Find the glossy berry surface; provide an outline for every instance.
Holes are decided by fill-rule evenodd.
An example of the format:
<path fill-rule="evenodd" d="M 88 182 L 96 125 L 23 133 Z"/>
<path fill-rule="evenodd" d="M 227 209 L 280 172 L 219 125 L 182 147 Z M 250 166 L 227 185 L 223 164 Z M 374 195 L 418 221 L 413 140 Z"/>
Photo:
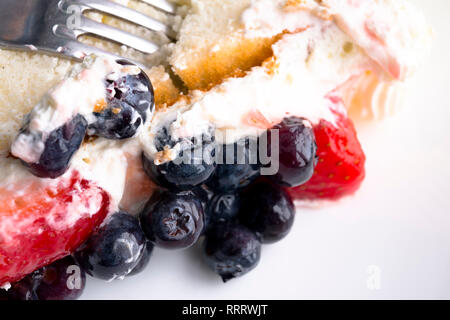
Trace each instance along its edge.
<path fill-rule="evenodd" d="M 91 182 L 80 178 L 77 173 L 71 177 L 60 179 L 57 185 L 48 188 L 42 184 L 31 184 L 23 189 L 23 194 L 19 197 L 15 191 L 0 188 L 0 204 L 2 208 L 0 212 L 0 237 L 1 241 L 0 250 L 0 284 L 13 283 L 36 270 L 70 254 L 83 243 L 104 220 L 109 210 L 110 200 L 108 193 Z"/>
<path fill-rule="evenodd" d="M 259 166 L 257 163 L 257 145 L 255 140 L 251 142 L 247 139 L 243 139 L 232 145 L 223 145 L 218 156 L 222 160 L 222 164 L 218 164 L 212 177 L 208 180 L 207 185 L 213 190 L 219 193 L 227 193 L 244 188 L 247 186 L 259 176 Z"/>
<path fill-rule="evenodd" d="M 217 194 L 208 202 L 205 214 L 208 218 L 206 219 L 208 227 L 213 226 L 219 223 L 224 223 L 233 221 L 237 216 L 239 212 L 241 204 L 241 197 L 237 194 Z"/>
<path fill-rule="evenodd" d="M 206 186 L 204 185 L 202 185 L 191 190 L 198 196 L 198 197 L 200 201 L 201 202 L 205 212 L 206 212 L 207 206 L 208 204 L 215 195 L 215 193 Z"/>
<path fill-rule="evenodd" d="M 219 224 L 207 234 L 204 245 L 204 257 L 207 264 L 212 270 L 220 276 L 224 282 L 244 275 L 255 268 L 260 261 L 261 251 L 261 244 L 254 232 L 244 226 L 238 224 L 230 223 L 228 224 Z"/>
<path fill-rule="evenodd" d="M 6 295 L 11 300 L 74 300 L 80 297 L 85 287 L 86 280 L 86 276 L 72 256 L 68 256 L 40 269 L 27 276 L 20 281 L 12 285 Z"/>
<path fill-rule="evenodd" d="M 9 300 L 19 300 L 26 301 L 39 300 L 39 299 L 35 291 L 40 280 L 41 276 L 39 275 L 39 271 L 35 271 L 24 278 L 18 282 L 13 284 L 9 290 L 6 293 L 5 297 Z"/>
<path fill-rule="evenodd" d="M 150 111 L 150 116 L 152 116 L 154 109 L 154 90 L 151 81 L 145 72 L 141 70 L 140 74 L 134 75 L 128 75 L 117 80 L 114 83 L 116 87 L 121 92 L 115 98 L 125 102 L 137 110 L 143 118 L 144 122 L 151 119 L 146 119 L 147 111 Z M 116 62 L 122 65 L 132 65 L 129 61 L 119 60 Z"/>
<path fill-rule="evenodd" d="M 215 195 L 213 191 L 209 189 L 206 185 L 202 185 L 202 186 L 197 187 L 192 190 L 197 196 L 201 203 L 203 209 L 204 215 L 204 225 L 202 234 L 204 234 L 207 230 L 210 225 L 210 216 L 208 212 L 208 207 L 209 203 Z"/>
<path fill-rule="evenodd" d="M 164 148 L 173 147 L 177 144 L 181 147 L 177 158 L 171 161 L 156 165 L 154 159 L 148 158 L 144 153 L 142 157 L 144 170 L 153 181 L 161 186 L 169 189 L 188 190 L 200 185 L 207 181 L 213 173 L 215 169 L 215 148 L 214 135 L 213 131 L 191 139 L 186 139 L 175 141 L 169 135 L 167 128 L 163 128 L 156 140 L 156 147 L 159 152 L 163 152 Z"/>
<path fill-rule="evenodd" d="M 38 163 L 28 163 L 26 164 L 31 172 L 35 175 L 42 178 L 56 178 L 64 174 L 67 170 L 70 164 L 70 161 L 75 153 L 79 148 L 85 136 L 87 127 L 87 122 L 83 116 L 78 115 L 63 126 L 50 133 L 44 144 L 44 149 L 41 155 Z M 26 128 L 21 131 L 26 130 Z"/>
<path fill-rule="evenodd" d="M 96 121 L 89 125 L 89 134 L 115 140 L 131 138 L 136 134 L 139 127 L 147 121 L 149 116 L 152 116 L 154 109 L 154 93 L 152 85 L 147 75 L 143 71 L 136 75 L 125 75 L 116 80 L 106 80 L 107 101 L 104 106 L 98 106 L 94 113 Z M 121 64 L 128 64 L 123 62 Z"/>
<path fill-rule="evenodd" d="M 123 212 L 119 212 L 109 216 L 104 223 L 83 245 L 75 254 L 75 258 L 86 272 L 90 275 L 97 278 L 109 281 L 117 279 L 121 279 L 130 273 L 137 265 L 145 249 L 146 241 L 145 236 L 139 225 L 139 220 L 135 217 Z"/>
<path fill-rule="evenodd" d="M 335 112 L 336 120 L 336 125 L 325 120 L 320 121 L 319 125 L 313 126 L 318 147 L 317 154 L 319 159 L 313 176 L 307 183 L 299 187 L 290 189 L 290 193 L 295 199 L 306 200 L 338 200 L 345 196 L 351 195 L 358 190 L 365 177 L 365 165 L 366 157 L 358 140 L 356 131 L 352 121 L 343 114 Z"/>
<path fill-rule="evenodd" d="M 181 249 L 189 247 L 196 243 L 204 227 L 204 214 L 201 202 L 197 195 L 190 191 L 181 192 L 175 193 L 167 191 L 160 191 L 153 195 L 147 204 L 141 215 L 141 224 L 144 231 L 149 240 L 153 242 L 158 246 L 168 249 Z"/>
<path fill-rule="evenodd" d="M 41 277 L 39 284 L 35 290 L 39 300 L 74 300 L 80 297 L 85 287 L 86 279 L 85 273 L 71 255 L 55 262 L 54 263 L 39 270 Z"/>
<path fill-rule="evenodd" d="M 291 197 L 287 191 L 283 188 L 270 182 L 262 181 L 258 181 L 242 194 L 242 204 L 239 215 L 239 220 L 250 229 L 258 233 L 264 243 L 273 243 L 278 241 L 285 237 L 290 231 L 294 221 L 295 215 L 295 208 Z"/>
<path fill-rule="evenodd" d="M 145 269 L 148 265 L 153 252 L 154 246 L 150 241 L 146 241 L 145 248 L 142 253 L 138 263 L 128 275 L 129 276 L 137 275 L 138 274 L 145 270 Z"/>
<path fill-rule="evenodd" d="M 89 135 L 94 135 L 103 137 L 109 139 L 117 140 L 131 138 L 136 134 L 138 129 L 143 124 L 143 119 L 135 109 L 126 103 L 118 101 L 111 101 L 106 108 L 99 113 L 95 113 L 96 121 L 89 126 Z"/>
<path fill-rule="evenodd" d="M 317 162 L 316 153 L 317 148 L 314 134 L 312 126 L 307 120 L 295 117 L 288 117 L 268 131 L 268 150 L 271 155 L 272 151 L 278 152 L 279 162 L 279 169 L 277 174 L 271 177 L 273 180 L 280 184 L 290 187 L 294 187 L 299 186 L 307 182 L 313 175 L 315 166 Z M 272 144 L 271 140 L 274 130 L 278 131 L 278 143 Z"/>

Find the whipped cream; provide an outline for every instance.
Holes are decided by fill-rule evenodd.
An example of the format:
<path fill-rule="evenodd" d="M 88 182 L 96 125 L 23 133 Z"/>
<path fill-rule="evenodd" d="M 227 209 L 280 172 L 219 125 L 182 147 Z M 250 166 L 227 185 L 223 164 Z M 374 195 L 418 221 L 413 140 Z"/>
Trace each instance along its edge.
<path fill-rule="evenodd" d="M 62 176 L 57 179 L 47 179 L 39 178 L 30 173 L 24 165 L 18 160 L 10 158 L 0 158 L 0 189 L 12 194 L 16 197 L 26 196 L 29 191 L 30 186 L 38 190 L 58 190 L 61 186 L 61 184 L 71 180 L 72 177 L 80 173 L 83 178 L 92 182 L 108 193 L 110 197 L 110 212 L 118 212 L 121 200 L 124 193 L 128 162 L 127 155 L 130 152 L 136 155 L 139 151 L 129 151 L 132 149 L 131 142 L 113 142 L 102 139 L 98 139 L 91 143 L 83 144 L 72 160 L 70 169 Z M 66 217 L 70 220 L 76 221 L 77 210 L 72 211 L 68 209 L 67 214 L 75 214 L 71 217 Z M 90 212 L 88 207 L 96 208 L 96 205 L 85 207 L 83 212 Z M 52 223 L 50 215 L 49 217 L 48 224 Z M 10 201 L 15 201 L 13 197 Z"/>
<path fill-rule="evenodd" d="M 63 178 L 72 174 L 75 170 L 96 183 L 112 196 L 112 211 L 118 210 L 127 182 L 130 163 L 136 166 L 143 150 L 150 158 L 156 159 L 158 152 L 155 146 L 155 138 L 162 126 L 167 126 L 173 138 L 189 138 L 207 130 L 212 126 L 217 130 L 218 143 L 232 143 L 243 137 L 254 136 L 288 116 L 305 117 L 315 124 L 322 119 L 335 123 L 333 108 L 337 105 L 330 103 L 329 96 L 336 95 L 344 101 L 370 105 L 374 111 L 380 110 L 397 96 L 396 84 L 411 74 L 428 44 L 429 30 L 421 14 L 404 1 L 334 0 L 315 1 L 309 0 L 254 0 L 241 18 L 246 37 L 270 37 L 282 35 L 273 47 L 273 58 L 249 71 L 245 77 L 228 79 L 207 92 L 195 91 L 171 107 L 157 112 L 152 119 L 145 124 L 135 138 L 122 142 L 99 139 L 83 145 L 72 160 L 71 168 Z M 140 72 L 101 58 L 90 57 L 69 74 L 64 81 L 52 89 L 35 108 L 29 118 L 32 129 L 45 135 L 61 126 L 77 114 L 82 114 L 90 123 L 93 108 L 97 102 L 107 98 L 103 82 L 106 77 L 113 79 L 125 72 Z M 10 188 L 21 193 L 16 181 L 34 181 L 51 186 L 55 181 L 33 177 L 16 159 L 0 158 L 0 187 Z M 38 162 L 44 145 L 33 143 L 32 136 L 23 134 L 18 136 L 11 148 L 13 154 L 29 162 Z M 369 94 L 363 99 L 356 96 L 359 91 L 351 88 L 365 86 Z M 121 204 L 133 208 L 134 195 L 129 193 Z M 178 154 L 177 150 L 167 152 L 169 161 Z"/>
<path fill-rule="evenodd" d="M 139 68 L 134 66 L 123 66 L 110 59 L 103 57 L 90 56 L 85 59 L 83 63 L 75 66 L 68 74 L 64 80 L 50 90 L 25 118 L 25 122 L 29 122 L 29 132 L 20 132 L 11 147 L 11 153 L 15 156 L 29 163 L 38 163 L 45 146 L 45 141 L 51 132 L 61 127 L 78 114 L 82 115 L 87 120 L 88 124 L 95 122 L 95 117 L 93 113 L 96 105 L 105 103 L 108 94 L 105 87 L 105 79 L 114 81 L 125 74 L 137 75 L 141 72 Z"/>
<path fill-rule="evenodd" d="M 430 30 L 422 14 L 406 1 L 379 0 L 325 0 L 321 1 L 307 0 L 252 0 L 248 9 L 243 12 L 241 19 L 246 36 L 270 38 L 283 35 L 272 47 L 274 53 L 272 61 L 267 61 L 263 66 L 253 68 L 244 78 L 231 78 L 207 92 L 198 91 L 191 94 L 189 101 L 183 100 L 163 112 L 154 120 L 160 123 L 151 127 L 141 142 L 146 154 L 161 163 L 161 156 L 156 149 L 153 141 L 162 123 L 169 129 L 169 133 L 175 140 L 199 135 L 213 125 L 216 129 L 218 143 L 232 143 L 243 137 L 259 135 L 259 130 L 270 127 L 289 115 L 304 117 L 315 123 L 323 119 L 333 123 L 334 119 L 330 106 L 329 95 L 341 99 L 353 114 L 359 112 L 362 118 L 379 118 L 383 114 L 388 113 L 401 98 L 403 91 L 403 83 L 421 62 L 430 42 Z M 171 160 L 179 154 L 176 146 L 170 151 L 164 150 L 165 161 Z"/>
<path fill-rule="evenodd" d="M 318 24 L 323 25 L 335 23 L 354 40 L 354 42 L 364 50 L 366 54 L 381 66 L 388 76 L 398 80 L 403 80 L 412 75 L 430 49 L 431 29 L 427 24 L 422 13 L 406 0 L 357 0 L 324 0 L 320 1 L 310 0 L 254 0 L 249 8 L 242 14 L 242 21 L 245 27 L 247 37 L 271 37 L 284 32 L 295 32 Z"/>
<path fill-rule="evenodd" d="M 244 137 L 252 137 L 280 122 L 284 117 L 295 116 L 303 117 L 316 124 L 322 119 L 334 123 L 335 119 L 328 96 L 340 85 L 352 77 L 360 74 L 367 70 L 379 70 L 378 66 L 343 32 L 334 23 L 323 25 L 315 25 L 307 28 L 304 32 L 284 35 L 273 47 L 273 58 L 260 67 L 253 68 L 245 77 L 228 79 L 207 92 L 196 91 L 192 93 L 188 100 L 182 100 L 171 107 L 156 114 L 152 125 L 148 127 L 148 134 L 141 135 L 143 149 L 149 157 L 155 159 L 157 151 L 153 140 L 162 125 L 169 127 L 169 132 L 174 140 L 198 136 L 212 126 L 216 129 L 216 139 L 219 143 L 226 144 L 232 143 Z"/>
<path fill-rule="evenodd" d="M 72 119 L 76 115 L 81 113 L 90 124 L 96 120 L 93 114 L 95 106 L 101 101 L 106 101 L 108 93 L 105 86 L 105 79 L 114 81 L 125 75 L 138 75 L 141 71 L 138 67 L 118 64 L 114 61 L 104 57 L 88 56 L 83 63 L 75 66 L 67 75 L 65 79 L 51 89 L 24 119 L 30 121 L 29 132 L 20 132 L 11 145 L 11 154 L 29 163 L 38 162 L 44 148 L 46 136 Z M 0 157 L 0 188 L 13 192 L 18 196 L 25 192 L 28 185 L 44 186 L 50 188 L 57 188 L 61 181 L 67 181 L 77 172 L 81 173 L 83 178 L 93 181 L 111 196 L 111 212 L 117 211 L 124 191 L 127 169 L 127 153 L 138 154 L 135 140 L 119 141 L 112 141 L 97 137 L 93 142 L 83 143 L 71 161 L 70 169 L 59 179 L 42 179 L 34 176 L 17 160 L 5 155 Z"/>

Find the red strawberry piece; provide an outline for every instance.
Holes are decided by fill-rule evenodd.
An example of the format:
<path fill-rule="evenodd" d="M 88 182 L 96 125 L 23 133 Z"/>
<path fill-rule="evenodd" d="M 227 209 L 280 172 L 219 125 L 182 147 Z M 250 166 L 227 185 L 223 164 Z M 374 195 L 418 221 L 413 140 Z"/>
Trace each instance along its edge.
<path fill-rule="evenodd" d="M 71 178 L 61 178 L 57 186 L 47 187 L 37 183 L 30 185 L 22 189 L 20 195 L 10 189 L 0 190 L 0 285 L 17 281 L 26 275 L 71 253 L 85 241 L 96 227 L 100 225 L 108 213 L 110 202 L 110 197 L 106 192 L 91 182 L 80 177 L 78 173 L 74 173 Z"/>
<path fill-rule="evenodd" d="M 307 183 L 301 186 L 291 189 L 291 194 L 295 199 L 304 200 L 315 200 L 319 199 L 330 200 L 337 200 L 345 196 L 350 195 L 357 191 L 365 177 L 365 156 L 361 146 L 357 138 L 357 134 L 352 121 L 345 115 L 336 111 L 333 111 L 336 117 L 335 125 L 325 120 L 321 120 L 318 124 L 314 126 L 314 131 L 318 147 L 317 151 L 317 155 L 319 159 L 313 176 Z"/>

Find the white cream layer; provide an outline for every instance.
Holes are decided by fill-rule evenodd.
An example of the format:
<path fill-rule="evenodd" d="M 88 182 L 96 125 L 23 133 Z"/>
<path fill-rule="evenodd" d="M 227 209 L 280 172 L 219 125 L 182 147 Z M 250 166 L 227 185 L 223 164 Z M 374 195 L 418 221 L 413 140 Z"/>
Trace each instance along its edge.
<path fill-rule="evenodd" d="M 291 9 L 287 11 L 282 0 L 260 0 L 254 2 L 244 14 L 242 20 L 249 37 L 261 35 L 272 36 L 285 31 L 294 32 L 304 28 L 302 33 L 284 35 L 274 46 L 274 66 L 268 73 L 269 65 L 254 68 L 244 78 L 232 78 L 207 92 L 194 92 L 189 103 L 182 101 L 165 111 L 158 112 L 151 123 L 147 124 L 135 139 L 125 142 L 113 142 L 100 139 L 91 144 L 83 146 L 72 161 L 71 170 L 79 170 L 83 176 L 96 182 L 112 196 L 114 205 L 117 209 L 123 194 L 127 168 L 126 155 L 138 156 L 142 149 L 150 156 L 156 156 L 153 140 L 161 123 L 176 120 L 170 129 L 173 137 L 186 137 L 213 125 L 219 130 L 227 133 L 219 136 L 228 138 L 227 144 L 244 136 L 258 134 L 254 129 L 273 124 L 290 115 L 303 116 L 314 122 L 325 119 L 333 122 L 334 118 L 329 108 L 328 94 L 350 79 L 360 76 L 369 70 L 378 76 L 389 78 L 387 74 L 400 78 L 407 75 L 419 56 L 421 44 L 427 42 L 428 30 L 421 20 L 413 21 L 419 15 L 416 10 L 409 21 L 403 9 L 392 1 L 325 1 L 320 6 L 314 1 L 305 1 L 305 10 Z M 114 71 L 114 67 L 90 61 L 75 69 L 66 80 L 51 91 L 36 110 L 38 121 L 32 126 L 47 133 L 58 127 L 77 112 L 86 115 L 91 113 L 93 105 L 105 95 L 100 92 L 99 84 L 103 84 L 104 75 Z M 51 185 L 51 180 L 34 178 L 17 160 L 0 158 L 0 186 L 15 186 L 17 182 L 32 178 Z M 361 17 L 374 8 L 376 4 L 374 24 L 370 30 L 386 38 L 385 44 L 372 52 L 373 38 L 367 38 L 367 30 Z M 23 142 L 13 146 L 14 153 L 30 160 L 37 160 L 42 150 L 29 148 L 25 137 Z M 396 27 L 392 33 L 383 28 L 384 21 L 403 24 L 408 27 Z M 384 57 L 395 57 L 398 68 L 385 63 Z M 75 105 L 70 102 L 81 98 L 85 102 L 81 105 Z M 388 20 L 381 19 L 379 14 L 387 11 Z M 359 8 L 355 3 L 367 3 Z M 60 111 L 56 117 L 55 110 L 66 109 Z M 385 101 L 377 98 L 371 101 Z M 351 14 L 356 14 L 354 21 Z"/>
<path fill-rule="evenodd" d="M 92 56 L 88 56 L 83 63 L 75 66 L 67 75 L 65 79 L 50 90 L 32 110 L 30 128 L 32 132 L 40 132 L 45 135 L 60 127 L 78 114 L 83 115 L 89 123 L 94 121 L 93 111 L 96 104 L 102 101 L 106 102 L 107 94 L 104 79 L 115 80 L 126 74 L 137 74 L 141 72 L 139 68 L 132 66 L 122 66 L 109 59 Z M 74 156 L 71 162 L 69 171 L 63 175 L 62 179 L 68 179 L 72 176 L 74 171 L 80 172 L 83 178 L 93 181 L 110 194 L 111 198 L 111 210 L 116 212 L 124 192 L 125 180 L 127 169 L 127 153 L 136 153 L 137 140 L 117 141 L 110 141 L 100 138 L 90 143 L 84 143 Z M 20 195 L 22 182 L 42 184 L 49 187 L 56 186 L 60 180 L 42 179 L 34 176 L 18 161 L 3 154 L 0 158 L 0 187 L 13 191 Z M 11 146 L 11 154 L 31 163 L 38 162 L 44 147 L 43 142 L 36 143 L 29 134 L 18 134 Z M 12 131 L 4 124 L 5 130 Z M 16 126 L 13 120 L 10 125 Z M 15 139 L 13 134 L 10 139 Z"/>
<path fill-rule="evenodd" d="M 114 61 L 103 57 L 88 56 L 83 63 L 75 66 L 65 79 L 49 91 L 33 109 L 28 117 L 31 119 L 29 126 L 30 133 L 23 133 L 19 134 L 11 147 L 11 153 L 15 156 L 29 163 L 38 163 L 44 148 L 45 141 L 50 133 L 68 122 L 74 117 L 79 114 L 85 117 L 89 124 L 95 121 L 95 117 L 93 113 L 96 105 L 107 101 L 107 93 L 105 85 L 105 80 L 115 80 L 125 74 L 140 74 L 140 69 L 134 66 L 121 66 Z M 35 141 L 34 136 L 41 133 L 44 138 L 40 141 Z"/>
<path fill-rule="evenodd" d="M 261 129 L 265 129 L 278 123 L 284 118 L 290 116 L 301 116 L 317 124 L 322 118 L 334 123 L 334 115 L 330 108 L 331 104 L 327 97 L 340 85 L 352 77 L 369 70 L 381 72 L 376 64 L 344 33 L 334 23 L 323 25 L 315 25 L 300 33 L 284 35 L 273 47 L 274 58 L 263 66 L 254 68 L 243 78 L 232 78 L 206 92 L 197 91 L 192 94 L 188 103 L 183 100 L 166 110 L 156 115 L 152 124 L 148 129 L 148 134 L 141 135 L 142 145 L 148 156 L 155 158 L 157 153 L 153 140 L 160 129 L 160 124 L 167 124 L 176 119 L 170 127 L 170 133 L 173 139 L 198 136 L 211 126 L 215 127 L 217 132 L 216 140 L 222 144 L 232 143 L 243 137 L 259 135 Z"/>
<path fill-rule="evenodd" d="M 312 0 L 253 0 L 252 6 L 242 14 L 242 21 L 245 27 L 247 36 L 254 37 L 270 37 L 287 31 L 294 32 L 313 25 L 326 23 L 326 21 L 336 24 L 347 34 L 375 61 L 394 79 L 403 80 L 410 76 L 421 63 L 430 49 L 432 32 L 421 12 L 406 0 L 324 0 L 320 1 Z"/>
<path fill-rule="evenodd" d="M 290 115 L 303 116 L 314 123 L 321 119 L 333 122 L 334 118 L 326 96 L 332 94 L 337 96 L 347 103 L 347 107 L 363 113 L 371 113 L 374 117 L 389 112 L 403 91 L 401 83 L 419 65 L 429 47 L 430 31 L 421 13 L 406 1 L 378 0 L 326 0 L 322 1 L 306 0 L 253 0 L 250 6 L 241 16 L 247 37 L 272 37 L 285 33 L 295 33 L 291 35 L 285 35 L 273 47 L 275 62 L 274 73 L 267 73 L 266 66 L 253 68 L 245 77 L 229 79 L 207 92 L 195 92 L 188 103 L 182 101 L 159 115 L 155 120 L 164 123 L 177 119 L 170 127 L 170 134 L 174 139 L 199 135 L 211 125 L 221 131 L 217 140 L 223 143 L 223 136 L 230 143 L 244 136 L 251 136 L 257 134 L 255 127 L 270 126 Z M 161 159 L 154 147 L 153 139 L 160 127 L 156 124 L 149 129 L 149 134 L 143 138 L 143 146 L 148 156 Z M 167 161 L 177 154 L 175 147 L 172 153 L 165 152 Z M 365 100 L 356 95 L 367 88 Z"/>

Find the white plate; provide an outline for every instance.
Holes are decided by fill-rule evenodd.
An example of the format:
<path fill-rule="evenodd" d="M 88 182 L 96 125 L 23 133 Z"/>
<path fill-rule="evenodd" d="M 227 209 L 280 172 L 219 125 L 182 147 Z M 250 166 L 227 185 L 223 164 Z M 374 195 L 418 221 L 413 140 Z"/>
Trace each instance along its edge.
<path fill-rule="evenodd" d="M 414 0 L 423 9 L 436 30 L 432 56 L 423 69 L 406 107 L 393 118 L 371 126 L 359 128 L 359 134 L 367 155 L 367 177 L 362 188 L 355 197 L 334 206 L 320 209 L 299 211 L 291 234 L 280 243 L 263 247 L 262 260 L 258 268 L 243 278 L 224 284 L 202 264 L 200 247 L 185 251 L 165 251 L 156 249 L 148 268 L 144 273 L 126 280 L 107 283 L 89 278 L 83 299 L 275 299 L 346 298 L 369 299 L 450 298 L 450 82 L 449 21 L 450 4 L 449 0 Z"/>

